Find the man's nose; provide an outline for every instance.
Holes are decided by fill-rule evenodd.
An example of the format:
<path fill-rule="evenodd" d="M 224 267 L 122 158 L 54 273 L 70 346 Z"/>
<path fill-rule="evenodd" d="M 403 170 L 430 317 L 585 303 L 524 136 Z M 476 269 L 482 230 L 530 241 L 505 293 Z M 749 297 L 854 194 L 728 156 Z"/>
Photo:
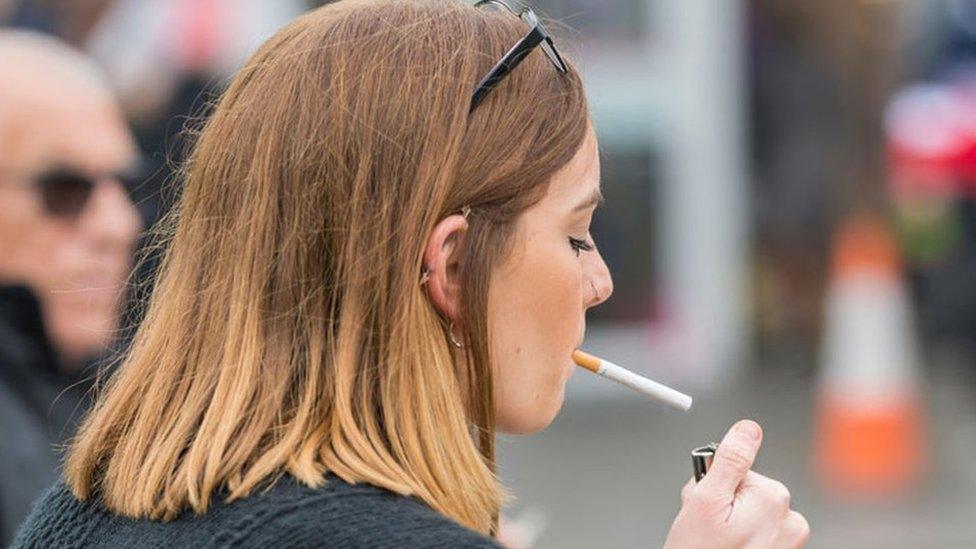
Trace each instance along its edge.
<path fill-rule="evenodd" d="M 142 225 L 141 219 L 135 207 L 121 182 L 113 178 L 101 180 L 94 188 L 89 203 L 85 209 L 81 222 L 84 229 L 89 234 L 101 245 L 110 246 L 130 246 L 135 239 Z"/>
<path fill-rule="evenodd" d="M 600 304 L 607 300 L 613 292 L 613 283 L 612 276 L 607 265 L 604 261 L 598 250 L 594 250 L 594 261 L 592 261 L 589 270 L 588 276 L 592 287 L 590 289 L 592 294 L 586 304 L 587 307 L 592 307 Z"/>

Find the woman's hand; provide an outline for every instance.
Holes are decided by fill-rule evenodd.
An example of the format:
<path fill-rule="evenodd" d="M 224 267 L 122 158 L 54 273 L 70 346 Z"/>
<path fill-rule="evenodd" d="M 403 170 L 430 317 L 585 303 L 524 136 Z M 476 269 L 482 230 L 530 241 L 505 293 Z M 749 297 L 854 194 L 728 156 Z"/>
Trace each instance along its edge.
<path fill-rule="evenodd" d="M 790 493 L 782 483 L 750 471 L 761 443 L 762 430 L 755 422 L 744 420 L 734 425 L 724 437 L 704 478 L 697 485 L 693 479 L 686 484 L 681 493 L 682 506 L 665 543 L 667 549 L 708 547 L 713 548 L 739 547 L 788 548 L 804 546 L 809 536 L 809 525 L 802 515 L 790 509 Z"/>

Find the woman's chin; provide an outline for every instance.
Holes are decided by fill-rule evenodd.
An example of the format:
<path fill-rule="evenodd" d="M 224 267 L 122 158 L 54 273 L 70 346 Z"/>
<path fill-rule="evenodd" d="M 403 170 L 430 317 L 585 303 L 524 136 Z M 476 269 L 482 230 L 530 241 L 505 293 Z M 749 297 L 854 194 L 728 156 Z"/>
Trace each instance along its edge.
<path fill-rule="evenodd" d="M 525 410 L 513 417 L 506 417 L 499 414 L 496 420 L 496 429 L 503 433 L 515 435 L 527 435 L 537 433 L 548 427 L 554 420 L 561 409 L 564 399 L 564 387 L 561 387 L 558 392 L 549 402 L 548 406 L 539 406 L 535 409 Z"/>

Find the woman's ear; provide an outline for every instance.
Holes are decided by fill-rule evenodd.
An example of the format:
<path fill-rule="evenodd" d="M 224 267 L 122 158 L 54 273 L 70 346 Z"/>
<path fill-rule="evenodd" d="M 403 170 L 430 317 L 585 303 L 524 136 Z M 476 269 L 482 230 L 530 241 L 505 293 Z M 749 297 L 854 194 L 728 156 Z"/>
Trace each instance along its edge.
<path fill-rule="evenodd" d="M 430 272 L 426 285 L 428 295 L 437 309 L 450 320 L 456 321 L 459 315 L 461 297 L 459 279 L 460 254 L 463 247 L 469 223 L 464 216 L 455 214 L 440 221 L 433 229 L 428 239 L 424 254 L 424 267 Z"/>

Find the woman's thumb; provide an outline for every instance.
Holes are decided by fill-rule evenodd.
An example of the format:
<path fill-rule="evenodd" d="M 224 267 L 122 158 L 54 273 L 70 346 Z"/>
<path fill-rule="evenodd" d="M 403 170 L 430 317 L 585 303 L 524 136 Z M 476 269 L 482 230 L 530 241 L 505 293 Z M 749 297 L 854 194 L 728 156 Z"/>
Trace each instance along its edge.
<path fill-rule="evenodd" d="M 704 490 L 725 494 L 733 494 L 754 463 L 757 454 L 762 441 L 762 429 L 756 422 L 749 420 L 743 420 L 738 422 L 727 432 L 714 456 L 712 464 L 700 485 Z"/>

